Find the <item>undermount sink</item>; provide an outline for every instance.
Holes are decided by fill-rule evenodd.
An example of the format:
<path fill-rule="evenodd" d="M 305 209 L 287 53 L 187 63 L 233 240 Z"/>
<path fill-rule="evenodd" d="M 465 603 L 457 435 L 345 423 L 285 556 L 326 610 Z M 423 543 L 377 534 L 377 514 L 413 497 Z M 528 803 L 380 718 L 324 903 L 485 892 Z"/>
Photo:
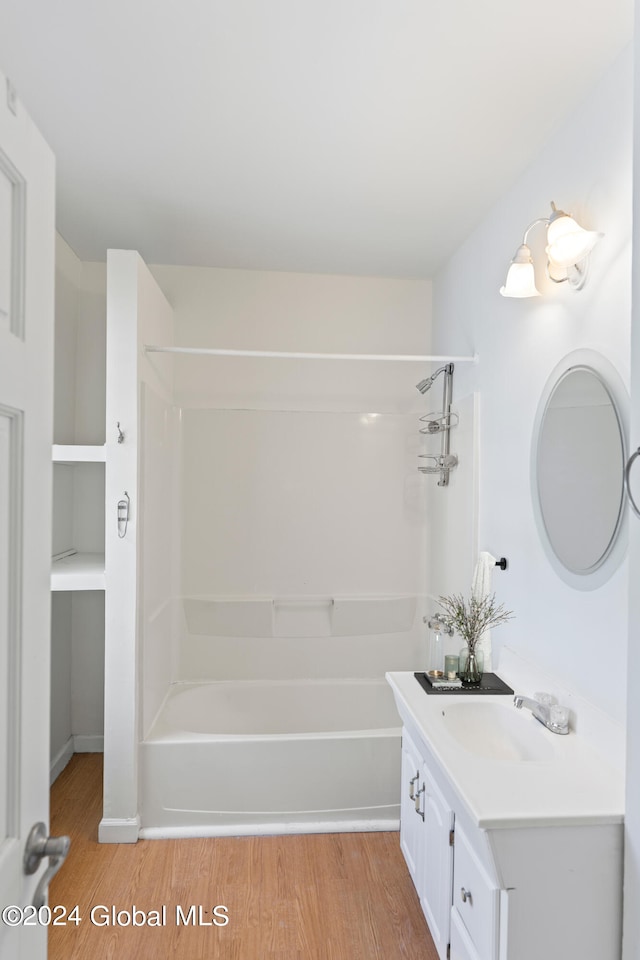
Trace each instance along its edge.
<path fill-rule="evenodd" d="M 473 702 L 455 703 L 442 710 L 443 724 L 448 733 L 467 751 L 483 758 L 506 761 L 545 761 L 553 758 L 554 751 L 542 726 L 531 715 L 519 713 L 510 702 Z"/>

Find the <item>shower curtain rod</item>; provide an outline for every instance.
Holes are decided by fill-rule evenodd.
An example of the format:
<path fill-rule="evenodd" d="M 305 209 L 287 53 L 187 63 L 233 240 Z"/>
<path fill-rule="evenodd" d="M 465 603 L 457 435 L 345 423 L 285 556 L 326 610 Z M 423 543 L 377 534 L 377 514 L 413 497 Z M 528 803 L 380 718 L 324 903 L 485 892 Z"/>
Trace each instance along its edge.
<path fill-rule="evenodd" d="M 350 354 L 270 351 L 215 348 L 179 347 L 173 346 L 145 345 L 144 350 L 148 353 L 166 353 L 196 355 L 227 356 L 263 358 L 306 359 L 339 360 L 361 360 L 415 362 L 436 362 L 440 363 L 457 362 L 477 362 L 477 355 L 470 356 L 430 355 L 397 355 L 375 354 Z"/>

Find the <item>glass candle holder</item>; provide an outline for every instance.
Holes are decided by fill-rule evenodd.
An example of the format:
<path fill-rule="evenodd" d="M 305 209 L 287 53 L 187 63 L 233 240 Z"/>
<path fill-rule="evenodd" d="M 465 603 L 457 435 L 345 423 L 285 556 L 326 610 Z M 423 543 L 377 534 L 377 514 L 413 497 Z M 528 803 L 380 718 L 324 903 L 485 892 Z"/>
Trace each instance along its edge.
<path fill-rule="evenodd" d="M 444 646 L 442 633 L 436 630 L 431 630 L 430 635 L 428 666 L 428 675 L 439 680 L 444 677 Z"/>
<path fill-rule="evenodd" d="M 458 673 L 459 665 L 459 657 L 456 655 L 446 655 L 444 662 L 444 671 L 446 679 L 455 679 Z"/>

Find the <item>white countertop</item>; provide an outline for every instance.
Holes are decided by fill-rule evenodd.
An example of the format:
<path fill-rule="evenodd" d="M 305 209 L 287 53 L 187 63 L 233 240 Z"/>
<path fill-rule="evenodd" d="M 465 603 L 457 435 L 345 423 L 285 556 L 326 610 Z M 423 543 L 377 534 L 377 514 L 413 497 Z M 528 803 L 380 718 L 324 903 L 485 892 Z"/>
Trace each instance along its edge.
<path fill-rule="evenodd" d="M 474 702 L 512 704 L 512 697 L 470 694 L 427 694 L 411 672 L 396 672 L 385 675 L 393 690 L 402 719 L 415 727 L 429 747 L 473 821 L 482 829 L 519 827 L 612 824 L 622 823 L 624 818 L 624 779 L 620 772 L 608 764 L 585 737 L 572 732 L 565 736 L 550 733 L 525 709 L 521 715 L 514 705 L 514 724 L 528 721 L 535 726 L 534 736 L 544 737 L 546 758 L 542 760 L 512 760 L 481 756 L 461 744 L 447 728 L 446 711 L 455 704 Z"/>

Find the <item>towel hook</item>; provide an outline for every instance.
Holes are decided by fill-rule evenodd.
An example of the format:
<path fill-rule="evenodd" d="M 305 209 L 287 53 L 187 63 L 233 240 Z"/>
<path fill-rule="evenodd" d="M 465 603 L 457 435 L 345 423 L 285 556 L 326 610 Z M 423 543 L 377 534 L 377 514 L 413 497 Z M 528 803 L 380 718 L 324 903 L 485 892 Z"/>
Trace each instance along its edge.
<path fill-rule="evenodd" d="M 500 568 L 503 571 L 507 570 L 508 564 L 507 558 L 503 557 L 500 558 L 500 559 L 495 562 L 495 566 Z"/>
<path fill-rule="evenodd" d="M 130 498 L 126 490 L 124 493 L 124 498 L 118 501 L 117 506 L 117 529 L 118 537 L 122 540 L 126 536 L 130 512 Z"/>

